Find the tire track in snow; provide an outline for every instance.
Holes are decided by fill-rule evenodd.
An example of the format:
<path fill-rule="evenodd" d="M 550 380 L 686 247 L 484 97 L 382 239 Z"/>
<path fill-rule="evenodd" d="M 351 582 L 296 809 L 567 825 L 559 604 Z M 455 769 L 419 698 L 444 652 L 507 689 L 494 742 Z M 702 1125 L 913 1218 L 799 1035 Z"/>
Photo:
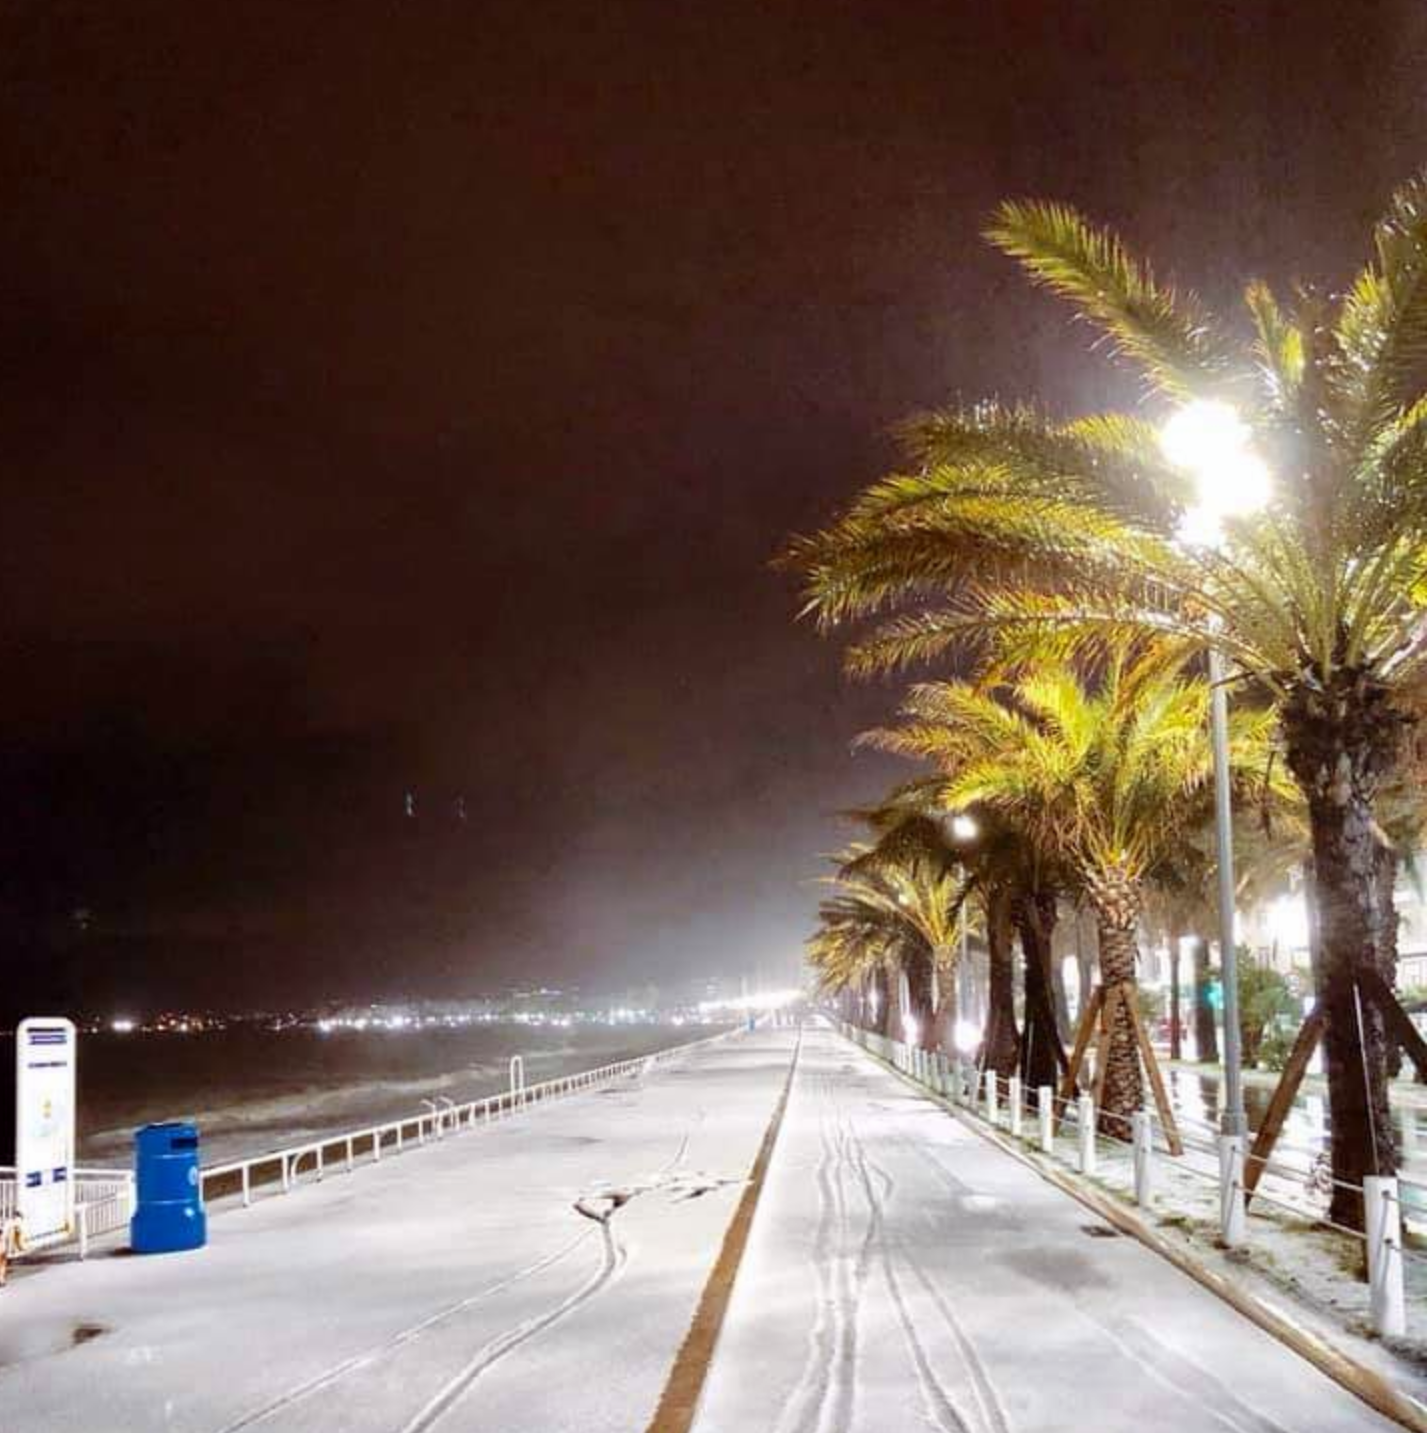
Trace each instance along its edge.
<path fill-rule="evenodd" d="M 819 1308 L 802 1374 L 778 1424 L 778 1433 L 850 1433 L 855 1412 L 857 1355 L 859 1340 L 859 1306 L 881 1246 L 886 1205 L 896 1184 L 881 1168 L 863 1180 L 856 1165 L 859 1143 L 832 1080 L 821 1080 L 819 1130 L 822 1152 L 818 1171 L 819 1227 L 812 1256 L 819 1287 Z M 860 1238 L 849 1192 L 865 1205 Z"/>
<path fill-rule="evenodd" d="M 975 1433 L 938 1376 L 908 1308 L 895 1268 L 890 1241 L 883 1239 L 878 1242 L 878 1259 L 888 1291 L 911 1361 L 928 1418 L 943 1433 Z M 885 1193 L 890 1193 L 893 1183 L 890 1174 L 869 1155 L 853 1121 L 849 1120 L 849 1133 L 856 1150 L 855 1161 L 869 1204 L 878 1199 L 873 1188 L 874 1176 L 884 1181 Z M 987 1423 L 997 1433 L 1003 1433 L 1003 1429 L 995 1428 L 988 1418 Z M 985 1407 L 980 1410 L 985 1420 Z"/>
<path fill-rule="evenodd" d="M 816 1429 L 821 1402 L 818 1386 L 819 1373 L 830 1364 L 835 1313 L 831 1267 L 837 1206 L 832 1191 L 831 1169 L 834 1161 L 834 1153 L 827 1126 L 826 1103 L 828 1088 L 826 1078 L 819 1076 L 816 1090 L 819 1106 L 818 1118 L 820 1151 L 814 1178 L 818 1202 L 818 1219 L 811 1257 L 817 1290 L 816 1314 L 808 1341 L 808 1350 L 797 1384 L 785 1404 L 775 1433 L 812 1433 Z"/>
<path fill-rule="evenodd" d="M 906 1264 L 929 1297 L 956 1344 L 969 1373 L 984 1422 L 991 1433 L 1011 1433 L 1011 1426 L 995 1385 L 972 1341 L 950 1304 L 905 1247 L 901 1246 L 900 1251 Z"/>
<path fill-rule="evenodd" d="M 613 1228 L 614 1215 L 630 1201 L 626 1199 L 614 1203 L 602 1216 L 589 1212 L 578 1199 L 574 1207 L 597 1223 L 603 1239 L 602 1261 L 595 1274 L 573 1293 L 542 1314 L 531 1317 L 488 1342 L 403 1426 L 399 1433 L 428 1433 L 459 1405 L 478 1379 L 504 1358 L 585 1305 L 613 1284 L 628 1262 L 628 1251 L 619 1241 Z M 657 1178 L 668 1174 L 685 1158 L 693 1131 L 686 1130 L 673 1156 L 660 1167 Z M 700 1111 L 695 1124 L 704 1118 Z"/>
<path fill-rule="evenodd" d="M 479 1291 L 443 1308 L 376 1345 L 335 1365 L 222 1427 L 217 1433 L 238 1433 L 287 1410 L 413 1343 L 425 1334 L 492 1297 L 560 1262 L 595 1234 L 593 1230 L 583 1230 L 562 1247 Z"/>
<path fill-rule="evenodd" d="M 1173 1350 L 1137 1321 L 1129 1319 L 1103 1321 L 1087 1315 L 1090 1321 L 1114 1343 L 1120 1352 L 1158 1383 L 1183 1399 L 1193 1408 L 1232 1433 L 1291 1433 L 1284 1426 L 1246 1403 L 1218 1378 L 1196 1362 Z"/>
<path fill-rule="evenodd" d="M 427 1433 L 457 1406 L 477 1380 L 494 1365 L 527 1342 L 593 1299 L 614 1281 L 627 1262 L 627 1252 L 617 1239 L 610 1222 L 600 1222 L 604 1245 L 601 1266 L 589 1280 L 572 1294 L 544 1313 L 526 1320 L 489 1342 L 423 1406 L 415 1416 L 402 1426 L 401 1433 Z"/>
<path fill-rule="evenodd" d="M 334 1365 L 219 1428 L 216 1433 L 235 1433 L 257 1426 L 342 1383 L 346 1379 L 416 1344 L 422 1337 L 491 1298 L 558 1264 L 596 1234 L 587 1227 L 558 1249 L 469 1296 L 444 1307 L 373 1346 Z M 575 1293 L 581 1302 L 596 1293 L 623 1264 L 626 1256 L 620 1245 L 615 1271 L 609 1269 L 612 1236 L 607 1219 L 601 1223 L 605 1246 L 600 1271 Z M 684 1159 L 694 1131 L 686 1130 L 672 1156 L 658 1170 L 659 1175 L 667 1174 Z M 482 1346 L 486 1351 L 526 1326 L 520 1325 Z M 568 1298 L 556 1306 L 556 1317 L 562 1317 L 574 1307 Z M 695 1127 L 706 1117 L 701 1109 L 695 1119 Z M 553 1317 L 540 1324 L 542 1328 L 555 1321 Z"/>

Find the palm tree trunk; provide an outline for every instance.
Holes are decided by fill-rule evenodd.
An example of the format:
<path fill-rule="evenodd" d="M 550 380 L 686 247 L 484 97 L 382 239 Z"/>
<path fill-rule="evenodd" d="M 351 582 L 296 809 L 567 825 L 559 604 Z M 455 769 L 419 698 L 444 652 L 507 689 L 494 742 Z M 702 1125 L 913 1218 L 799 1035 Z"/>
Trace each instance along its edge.
<path fill-rule="evenodd" d="M 937 1036 L 933 998 L 933 957 L 930 948 L 920 945 L 905 956 L 903 968 L 906 974 L 910 1008 L 907 1013 L 915 1020 L 918 1047 L 928 1050 L 937 1048 Z"/>
<path fill-rule="evenodd" d="M 893 1016 L 891 992 L 891 982 L 885 967 L 878 967 L 870 974 L 870 983 L 873 1006 L 870 1028 L 877 1034 L 888 1036 L 891 1030 Z"/>
<path fill-rule="evenodd" d="M 1099 1127 L 1103 1133 L 1127 1141 L 1131 1133 L 1130 1117 L 1143 1106 L 1143 1081 L 1136 1024 L 1139 1018 L 1136 976 L 1137 929 L 1140 912 L 1139 894 L 1134 884 L 1122 871 L 1112 868 L 1092 873 L 1089 893 L 1096 912 L 1102 984 L 1108 993 L 1117 987 L 1123 997 L 1114 1003 L 1108 1024 L 1102 1026 L 1099 1060 L 1104 1062 L 1103 1092 L 1100 1104 Z M 1097 1084 L 1101 1077 L 1097 1066 Z"/>
<path fill-rule="evenodd" d="M 1347 675 L 1327 691 L 1298 690 L 1285 704 L 1282 717 L 1289 764 L 1305 793 L 1308 806 L 1321 953 L 1316 979 L 1318 1000 L 1327 1017 L 1324 1044 L 1328 1080 L 1334 1185 L 1329 1217 L 1352 1228 L 1364 1227 L 1360 1184 L 1365 1175 L 1393 1175 L 1397 1164 L 1388 1103 L 1388 1038 L 1381 1012 L 1361 995 L 1359 972 L 1379 968 L 1385 925 L 1393 912 L 1382 908 L 1372 803 L 1379 779 L 1391 761 L 1401 724 L 1387 705 L 1386 694 Z"/>
<path fill-rule="evenodd" d="M 1378 941 L 1377 964 L 1379 973 L 1389 989 L 1395 992 L 1397 984 L 1399 920 L 1395 902 L 1395 891 L 1399 864 L 1396 849 L 1387 841 L 1378 841 L 1375 852 L 1374 875 L 1381 922 Z M 1388 1043 L 1387 1070 L 1389 1078 L 1394 1079 L 1401 1073 L 1403 1058 L 1401 1046 L 1395 1040 Z"/>
<path fill-rule="evenodd" d="M 1181 993 L 1180 964 L 1181 960 L 1180 951 L 1182 935 L 1177 914 L 1171 914 L 1168 924 L 1170 983 L 1170 1059 L 1177 1061 L 1182 1058 L 1180 1007 Z"/>
<path fill-rule="evenodd" d="M 1023 954 L 1025 1002 L 1024 1025 L 1021 1040 L 1020 1069 L 1027 1090 L 1034 1090 L 1043 1085 L 1055 1086 L 1059 1066 L 1064 1060 L 1052 991 L 1052 950 L 1057 911 L 1055 893 L 1041 890 L 1025 893 L 1015 904 L 1015 919 Z"/>
<path fill-rule="evenodd" d="M 934 1018 L 935 1042 L 934 1048 L 952 1052 L 955 1048 L 956 1027 L 959 1020 L 957 993 L 958 977 L 956 961 L 957 952 L 955 947 L 938 950 L 934 955 L 939 973 L 937 984 L 939 996 Z"/>
<path fill-rule="evenodd" d="M 1219 1059 L 1217 1035 L 1214 1010 L 1210 998 L 1210 991 L 1213 977 L 1209 959 L 1209 946 L 1205 939 L 1196 935 L 1194 939 L 1193 968 L 1194 982 L 1194 1010 L 1196 1057 L 1200 1063 L 1217 1063 Z"/>
<path fill-rule="evenodd" d="M 1009 890 L 998 888 L 990 892 L 987 899 L 988 986 L 987 1018 L 980 1062 L 981 1068 L 994 1070 L 999 1076 L 1008 1076 L 1016 1071 L 1019 1039 L 1016 1027 L 1014 997 L 1014 974 L 1011 913 L 1012 901 Z"/>

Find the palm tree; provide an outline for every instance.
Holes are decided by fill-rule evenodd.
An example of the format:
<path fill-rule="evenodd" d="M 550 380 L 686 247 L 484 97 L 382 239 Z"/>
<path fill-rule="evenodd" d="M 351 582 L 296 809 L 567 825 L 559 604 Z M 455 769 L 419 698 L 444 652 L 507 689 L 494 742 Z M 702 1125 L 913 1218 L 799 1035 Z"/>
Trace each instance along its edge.
<path fill-rule="evenodd" d="M 842 893 L 820 903 L 818 927 L 805 943 L 806 960 L 817 975 L 820 988 L 827 993 L 864 992 L 864 1012 L 871 1026 L 880 1034 L 890 1033 L 889 971 L 899 968 L 901 933 L 876 910 L 867 908 L 853 893 Z"/>
<path fill-rule="evenodd" d="M 911 1008 L 906 1012 L 915 1022 L 918 1044 L 934 1050 L 939 1042 L 937 1001 L 933 993 L 938 977 L 945 978 L 948 988 L 957 960 L 964 900 L 956 856 L 939 823 L 917 810 L 904 796 L 894 793 L 894 799 L 878 808 L 854 814 L 872 826 L 877 841 L 843 854 L 834 883 L 897 932 L 901 971 L 906 975 Z"/>
<path fill-rule="evenodd" d="M 1032 408 L 979 405 L 918 419 L 904 434 L 911 468 L 873 485 L 825 532 L 795 543 L 790 556 L 807 574 L 809 604 L 825 624 L 899 609 L 849 655 L 854 670 L 878 670 L 972 646 L 995 662 L 1092 650 L 1110 634 L 1150 634 L 1193 650 L 1217 649 L 1237 681 L 1257 687 L 1278 703 L 1287 761 L 1308 803 L 1333 1137 L 1334 1219 L 1361 1224 L 1357 1186 L 1366 1173 L 1391 1174 L 1395 1160 L 1386 1089 L 1386 1037 L 1381 1013 L 1359 998 L 1358 973 L 1374 965 L 1388 912 L 1375 879 L 1375 799 L 1409 719 L 1398 698 L 1427 660 L 1427 175 L 1399 188 L 1373 233 L 1373 256 L 1340 297 L 1298 288 L 1285 304 L 1261 281 L 1245 292 L 1249 341 L 1225 334 L 1194 297 L 1165 285 L 1113 234 L 1060 203 L 1007 202 L 995 213 L 988 239 L 1021 262 L 1034 282 L 1067 300 L 1144 379 L 1151 403 L 1229 402 L 1238 410 L 1272 475 L 1271 501 L 1257 519 L 1226 519 L 1221 544 L 1202 549 L 1180 540 L 1195 494 L 1186 473 L 1167 460 L 1150 420 L 1114 412 L 1061 423 Z"/>
<path fill-rule="evenodd" d="M 1057 916 L 1057 893 L 1064 880 L 1053 862 L 1017 827 L 984 811 L 977 815 L 978 836 L 967 843 L 948 838 L 940 802 L 945 779 L 913 780 L 897 788 L 880 806 L 850 813 L 877 832 L 877 843 L 844 867 L 842 875 L 927 870 L 939 875 L 957 872 L 962 882 L 951 907 L 943 907 L 944 891 L 929 893 L 929 910 L 921 925 L 930 946 L 977 924 L 970 908 L 979 905 L 988 963 L 987 1019 L 978 1064 L 1006 1078 L 1019 1068 L 1028 1088 L 1054 1083 L 1058 1069 L 1066 1063 L 1056 1020 L 1051 971 L 1051 949 Z M 1019 937 L 1024 959 L 1025 1017 L 1021 1031 L 1016 1028 L 1013 933 Z M 935 968 L 950 974 L 957 963 L 956 951 L 944 948 L 935 954 Z M 945 980 L 941 1014 L 955 1011 L 955 982 Z M 899 898 L 905 910 L 923 904 L 908 893 Z M 947 911 L 960 922 L 948 933 Z"/>
<path fill-rule="evenodd" d="M 1102 985 L 1112 1002 L 1101 1051 L 1103 1070 L 1101 1107 L 1107 1132 L 1122 1135 L 1143 1098 L 1136 991 L 1137 934 L 1147 878 L 1200 810 L 1212 767 L 1207 728 L 1209 688 L 1204 680 L 1184 677 L 1156 651 L 1138 654 L 1115 652 L 1093 678 L 1063 664 L 1023 672 L 994 691 L 960 681 L 915 686 L 902 706 L 902 724 L 868 736 L 879 748 L 933 763 L 945 773 L 940 797 L 951 806 L 973 805 L 1002 815 L 1025 831 L 1031 843 L 1071 870 L 1096 914 Z M 1273 712 L 1239 706 L 1231 735 L 1231 759 L 1236 773 L 1259 784 L 1270 781 L 1269 742 Z"/>
<path fill-rule="evenodd" d="M 938 824 L 904 805 L 890 803 L 885 807 L 855 814 L 879 832 L 875 843 L 855 846 L 834 859 L 835 873 L 828 879 L 836 894 L 820 906 L 820 924 L 805 948 L 824 990 L 839 991 L 872 979 L 887 985 L 890 974 L 906 976 L 910 1007 L 901 1013 L 915 1021 L 917 1042 L 929 1050 L 938 1045 L 936 976 L 950 976 L 956 962 L 961 915 L 961 883 L 953 864 L 954 857 Z M 889 1033 L 890 994 L 878 1001 L 882 1033 Z"/>

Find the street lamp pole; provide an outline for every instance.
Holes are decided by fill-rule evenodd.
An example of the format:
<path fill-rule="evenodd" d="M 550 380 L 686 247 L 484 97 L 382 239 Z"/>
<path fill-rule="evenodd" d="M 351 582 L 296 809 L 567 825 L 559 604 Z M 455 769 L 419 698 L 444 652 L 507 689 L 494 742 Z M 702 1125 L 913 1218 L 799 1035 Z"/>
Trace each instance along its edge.
<path fill-rule="evenodd" d="M 1197 400 L 1176 411 L 1161 430 L 1161 445 L 1167 459 L 1195 475 L 1199 491 L 1199 508 L 1186 511 L 1180 538 L 1192 546 L 1218 547 L 1223 542 L 1222 519 L 1231 516 L 1245 517 L 1268 501 L 1272 484 L 1267 468 L 1252 450 L 1250 429 L 1228 404 L 1213 400 Z M 1221 1120 L 1222 1134 L 1241 1139 L 1248 1131 L 1243 1102 L 1235 921 L 1235 891 L 1225 665 L 1221 651 L 1211 646 L 1209 657 L 1221 957 L 1224 1027 L 1224 1103 Z"/>
<path fill-rule="evenodd" d="M 1228 736 L 1227 699 L 1223 658 L 1217 648 L 1209 649 L 1209 678 L 1211 686 L 1211 732 L 1214 778 L 1214 792 L 1224 1029 L 1224 1065 L 1225 1097 L 1220 1127 L 1225 1135 L 1240 1137 L 1247 1135 L 1247 1119 L 1243 1100 L 1235 919 L 1235 884 Z"/>

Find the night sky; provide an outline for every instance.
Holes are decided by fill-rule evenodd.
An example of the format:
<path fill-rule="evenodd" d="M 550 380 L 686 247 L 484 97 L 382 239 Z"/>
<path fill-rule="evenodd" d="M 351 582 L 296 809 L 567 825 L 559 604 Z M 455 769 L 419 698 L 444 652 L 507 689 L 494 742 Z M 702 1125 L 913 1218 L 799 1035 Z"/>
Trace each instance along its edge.
<path fill-rule="evenodd" d="M 977 240 L 986 211 L 1006 195 L 1062 196 L 1114 221 L 1170 271 L 1220 301 L 1253 275 L 1341 282 L 1392 185 L 1427 161 L 1427 6 L 1401 3 L 738 3 L 57 3 L 0 5 L 0 654 L 0 1013 L 27 1002 L 277 1004 L 329 995 L 468 992 L 513 979 L 668 982 L 701 970 L 787 972 L 818 895 L 806 882 L 841 835 L 834 812 L 884 785 L 894 769 L 847 747 L 892 694 L 845 687 L 834 648 L 792 621 L 794 593 L 766 564 L 785 533 L 813 525 L 888 460 L 886 426 L 910 409 L 962 395 L 1042 396 L 1066 409 L 1132 399 L 1133 387 L 1082 355 L 1087 337 Z"/>

